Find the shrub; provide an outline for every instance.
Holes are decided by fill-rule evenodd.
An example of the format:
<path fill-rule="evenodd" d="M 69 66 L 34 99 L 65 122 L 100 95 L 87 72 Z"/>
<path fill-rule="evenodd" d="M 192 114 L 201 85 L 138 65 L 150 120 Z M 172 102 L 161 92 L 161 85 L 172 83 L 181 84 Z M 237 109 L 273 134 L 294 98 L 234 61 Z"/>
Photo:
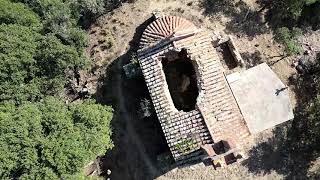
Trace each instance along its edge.
<path fill-rule="evenodd" d="M 81 15 L 85 15 L 89 13 L 91 15 L 95 16 L 99 15 L 103 13 L 105 9 L 104 7 L 105 5 L 105 1 L 103 0 L 78 0 L 77 3 L 79 6 L 79 10 Z"/>
<path fill-rule="evenodd" d="M 101 44 L 101 50 L 110 49 L 112 47 L 113 47 L 115 39 L 114 41 L 114 37 L 113 39 L 112 35 L 108 34 L 107 35 L 101 36 L 99 40 L 98 41 L 99 44 Z"/>
<path fill-rule="evenodd" d="M 290 55 L 297 54 L 299 54 L 302 50 L 300 46 L 295 40 L 296 36 L 298 36 L 302 34 L 302 31 L 298 28 L 293 28 L 293 29 L 291 32 L 287 27 L 283 27 L 278 29 L 277 28 L 276 35 L 276 40 L 277 40 L 285 46 L 285 48 L 286 52 Z"/>
<path fill-rule="evenodd" d="M 303 35 L 303 31 L 299 28 L 295 27 L 293 27 L 291 33 L 291 34 L 293 38 Z"/>

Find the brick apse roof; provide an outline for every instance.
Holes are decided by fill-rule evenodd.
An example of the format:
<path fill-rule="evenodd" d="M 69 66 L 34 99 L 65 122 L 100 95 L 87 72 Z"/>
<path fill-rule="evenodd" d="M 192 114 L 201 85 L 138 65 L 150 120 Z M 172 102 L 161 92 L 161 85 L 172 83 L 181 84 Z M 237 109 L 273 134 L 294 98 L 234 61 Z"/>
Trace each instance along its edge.
<path fill-rule="evenodd" d="M 145 30 L 142 36 L 138 53 L 139 64 L 141 68 L 155 109 L 168 145 L 175 160 L 178 161 L 190 158 L 198 155 L 199 151 L 203 145 L 216 143 L 222 140 L 235 142 L 237 146 L 241 146 L 243 138 L 250 134 L 225 77 L 223 68 L 216 51 L 212 44 L 212 37 L 207 31 L 197 28 L 194 24 L 187 20 L 179 17 L 171 16 L 163 16 L 150 24 Z M 199 92 L 197 99 L 195 110 L 189 112 L 179 111 L 174 106 L 168 87 L 165 75 L 162 66 L 161 59 L 169 52 L 179 52 L 183 49 L 187 50 L 190 59 L 194 62 Z"/>

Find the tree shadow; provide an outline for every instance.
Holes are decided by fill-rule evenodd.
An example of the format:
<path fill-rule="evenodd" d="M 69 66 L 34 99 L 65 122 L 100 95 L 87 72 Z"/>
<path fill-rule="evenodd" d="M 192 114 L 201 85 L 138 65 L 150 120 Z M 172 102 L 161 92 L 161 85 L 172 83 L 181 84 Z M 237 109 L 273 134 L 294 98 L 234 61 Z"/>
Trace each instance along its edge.
<path fill-rule="evenodd" d="M 252 37 L 269 32 L 271 28 L 271 30 L 275 30 L 281 27 L 286 27 L 290 28 L 298 26 L 303 29 L 310 27 L 314 30 L 319 29 L 320 25 L 319 10 L 320 6 L 320 2 L 317 2 L 311 5 L 305 5 L 302 9 L 301 16 L 296 19 L 290 15 L 288 15 L 288 7 L 285 1 L 281 1 L 259 0 L 255 1 L 259 4 L 260 8 L 261 9 L 255 10 L 249 7 L 244 1 L 240 1 L 236 2 L 228 0 L 203 0 L 201 5 L 204 9 L 204 15 L 211 17 L 218 17 L 222 15 L 232 19 L 226 23 L 226 33 L 233 33 L 240 36 L 245 35 Z"/>
<path fill-rule="evenodd" d="M 320 29 L 320 3 L 319 1 L 311 5 L 304 8 L 301 13 L 301 18 L 300 18 L 298 23 L 300 27 L 306 26 L 305 27 L 311 26 L 312 30 L 316 31 L 316 30 Z"/>
<path fill-rule="evenodd" d="M 204 14 L 207 15 L 211 15 L 215 14 L 222 13 L 228 16 L 232 16 L 236 15 L 234 3 L 232 1 L 224 0 L 214 0 L 216 1 L 210 0 L 203 0 L 201 4 L 201 5 L 204 9 Z"/>
<path fill-rule="evenodd" d="M 265 18 L 271 28 L 275 29 L 281 27 L 285 26 L 287 27 L 291 27 L 295 24 L 295 20 L 291 17 L 285 16 L 285 13 L 287 5 L 286 5 L 284 1 L 277 1 L 261 0 L 257 0 L 257 2 L 262 8 L 262 9 L 266 11 L 265 16 Z"/>
<path fill-rule="evenodd" d="M 232 19 L 232 20 L 227 23 L 226 26 L 227 33 L 233 33 L 237 35 L 241 35 L 243 34 L 252 37 L 268 32 L 268 29 L 264 20 L 263 15 L 258 12 L 253 10 L 247 6 L 244 2 L 240 1 L 237 6 L 240 10 Z"/>
<path fill-rule="evenodd" d="M 249 171 L 258 174 L 267 174 L 275 171 L 280 174 L 284 175 L 286 179 L 307 179 L 307 172 L 311 158 L 301 152 L 294 149 L 293 146 L 292 141 L 288 140 L 289 136 L 287 131 L 290 130 L 290 122 L 275 128 L 273 132 L 274 135 L 266 141 L 259 144 L 252 148 L 249 152 L 249 158 L 242 163 L 243 165 L 247 167 Z"/>
<path fill-rule="evenodd" d="M 299 27 L 303 29 L 310 27 L 315 31 L 320 28 L 320 20 L 319 15 L 320 15 L 319 11 L 320 7 L 320 2 L 316 2 L 310 5 L 303 5 L 304 2 L 300 2 L 302 3 L 301 8 L 302 11 L 300 16 L 295 18 L 293 16 L 290 12 L 290 9 L 289 9 L 286 1 L 278 1 L 262 0 L 258 0 L 257 2 L 262 8 L 262 9 L 266 10 L 265 18 L 268 23 L 272 29 L 276 29 L 282 27 L 286 27 L 290 28 L 298 26 Z"/>
<path fill-rule="evenodd" d="M 277 127 L 273 131 L 273 136 L 266 141 L 259 144 L 252 148 L 249 152 L 249 158 L 242 164 L 247 167 L 249 171 L 258 174 L 262 173 L 264 174 L 272 172 L 270 171 L 275 171 L 280 174 L 284 175 L 285 179 L 311 179 L 308 175 L 308 171 L 312 161 L 313 161 L 317 158 L 316 154 L 320 151 L 319 143 L 320 137 L 314 137 L 311 141 L 311 129 L 313 128 L 309 122 L 307 109 L 317 93 L 315 88 L 312 84 L 312 75 L 296 76 L 289 78 L 291 89 L 296 93 L 297 105 L 294 110 L 295 118 L 291 121 L 289 121 Z"/>
<path fill-rule="evenodd" d="M 261 56 L 261 55 L 260 51 L 254 51 L 256 52 L 252 53 L 247 52 L 241 53 L 242 58 L 243 58 L 245 63 L 247 67 L 253 67 L 260 64 L 264 62 Z"/>
<path fill-rule="evenodd" d="M 267 32 L 268 30 L 267 26 L 265 21 L 264 23 L 264 16 L 259 11 L 255 11 L 250 8 L 245 2 L 241 1 L 237 2 L 225 0 L 203 0 L 201 5 L 204 9 L 204 14 L 207 16 L 218 16 L 222 14 L 232 19 L 226 23 L 226 33 L 233 33 L 240 36 L 242 35 L 246 35 L 250 37 L 253 37 Z"/>

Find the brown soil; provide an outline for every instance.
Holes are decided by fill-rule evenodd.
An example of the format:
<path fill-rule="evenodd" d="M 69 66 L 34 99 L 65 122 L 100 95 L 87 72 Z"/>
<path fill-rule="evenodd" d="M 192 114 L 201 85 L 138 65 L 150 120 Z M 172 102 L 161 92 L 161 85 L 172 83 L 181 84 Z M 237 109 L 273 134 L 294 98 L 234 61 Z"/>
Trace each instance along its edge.
<path fill-rule="evenodd" d="M 279 154 L 277 145 L 282 143 L 278 138 L 286 129 L 285 127 L 267 131 L 258 136 L 253 136 L 246 146 L 247 157 L 256 156 L 247 162 L 237 163 L 216 171 L 211 167 L 206 167 L 199 165 L 184 168 L 164 167 L 157 163 L 158 154 L 168 153 L 168 149 L 159 123 L 154 113 L 150 118 L 141 119 L 138 115 L 139 105 L 142 98 L 150 99 L 143 78 L 128 80 L 124 77 L 122 66 L 130 62 L 131 56 L 137 49 L 140 36 L 143 30 L 150 21 L 151 13 L 155 10 L 160 10 L 162 13 L 181 16 L 193 21 L 197 26 L 208 29 L 213 33 L 223 36 L 228 34 L 234 36 L 234 40 L 244 60 L 248 66 L 254 66 L 263 62 L 267 62 L 285 84 L 288 84 L 288 78 L 297 72 L 289 65 L 298 57 L 283 57 L 283 47 L 273 40 L 274 38 L 272 31 L 264 21 L 263 12 L 254 16 L 251 12 L 262 8 L 252 0 L 235 1 L 231 3 L 222 1 L 201 0 L 197 1 L 187 0 L 176 1 L 172 0 L 139 0 L 132 4 L 125 3 L 117 9 L 101 17 L 88 31 L 90 41 L 87 53 L 94 63 L 90 72 L 81 72 L 81 81 L 87 81 L 87 86 L 90 94 L 94 95 L 99 103 L 112 105 L 115 110 L 114 117 L 112 122 L 114 130 L 113 139 L 116 147 L 103 158 L 103 170 L 111 169 L 111 179 L 158 179 L 282 179 L 288 174 L 287 170 L 282 170 L 278 162 Z M 312 39 L 309 45 L 313 47 L 319 46 L 319 31 L 317 35 L 312 34 L 301 38 L 301 41 L 309 41 L 308 36 Z M 297 100 L 290 85 L 290 93 L 294 105 Z M 274 146 L 264 146 L 264 142 L 269 144 L 274 142 Z M 270 156 L 263 156 L 268 152 Z"/>

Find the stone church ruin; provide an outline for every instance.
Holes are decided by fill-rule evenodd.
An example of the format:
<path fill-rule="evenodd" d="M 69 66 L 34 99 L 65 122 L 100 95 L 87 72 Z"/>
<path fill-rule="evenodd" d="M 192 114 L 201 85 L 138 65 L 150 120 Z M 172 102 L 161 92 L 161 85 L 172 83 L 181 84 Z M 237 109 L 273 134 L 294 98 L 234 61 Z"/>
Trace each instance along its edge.
<path fill-rule="evenodd" d="M 246 117 L 251 121 L 258 119 L 262 125 L 267 124 L 268 128 L 275 125 L 293 118 L 291 107 L 287 92 L 283 93 L 282 101 L 289 102 L 289 106 L 284 106 L 285 110 L 280 109 L 278 113 L 289 114 L 288 116 L 278 116 L 281 120 L 274 122 L 266 123 L 269 113 L 260 112 L 266 115 L 262 118 L 258 115 L 253 118 L 248 115 L 248 109 L 253 107 L 246 100 L 243 93 L 234 93 L 232 88 L 238 89 L 242 85 L 250 89 L 250 77 L 255 74 L 256 70 L 251 70 L 253 74 L 248 76 L 239 72 L 235 74 L 227 75 L 218 54 L 216 47 L 217 41 L 221 40 L 207 31 L 196 27 L 193 23 L 183 18 L 174 16 L 160 16 L 145 29 L 142 35 L 138 52 L 138 61 L 151 97 L 155 110 L 171 153 L 176 162 L 181 163 L 197 159 L 214 163 L 222 159 L 226 165 L 233 162 L 241 156 L 241 149 L 247 138 L 253 133 L 259 133 L 266 128 L 257 127 L 255 123 L 248 122 Z M 228 38 L 226 42 L 238 66 L 243 66 L 244 63 L 231 38 Z M 263 111 L 270 104 L 265 104 L 258 107 L 257 111 Z M 281 81 L 272 75 L 273 79 L 265 83 L 272 83 Z M 260 88 L 269 87 L 269 84 L 262 84 Z M 276 83 L 280 88 L 284 84 Z M 261 70 L 269 74 L 273 72 Z M 258 70 L 268 68 L 264 66 Z M 254 103 L 260 103 L 257 99 Z"/>

